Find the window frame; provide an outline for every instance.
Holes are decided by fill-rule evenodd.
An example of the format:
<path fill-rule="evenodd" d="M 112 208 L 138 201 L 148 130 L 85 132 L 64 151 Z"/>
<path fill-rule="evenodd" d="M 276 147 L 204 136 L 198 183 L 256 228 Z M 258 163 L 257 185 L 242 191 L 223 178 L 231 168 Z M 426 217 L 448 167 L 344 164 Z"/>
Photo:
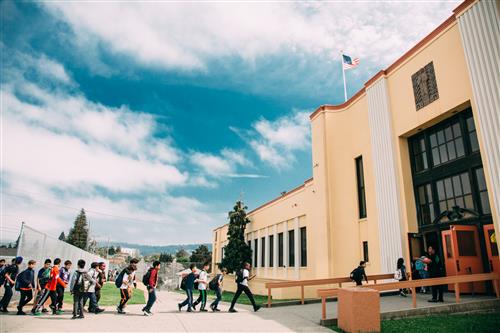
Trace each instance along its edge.
<path fill-rule="evenodd" d="M 367 218 L 367 211 L 366 192 L 366 188 L 364 172 L 363 156 L 361 155 L 355 158 L 356 183 L 357 189 L 358 213 L 358 218 L 361 219 Z"/>

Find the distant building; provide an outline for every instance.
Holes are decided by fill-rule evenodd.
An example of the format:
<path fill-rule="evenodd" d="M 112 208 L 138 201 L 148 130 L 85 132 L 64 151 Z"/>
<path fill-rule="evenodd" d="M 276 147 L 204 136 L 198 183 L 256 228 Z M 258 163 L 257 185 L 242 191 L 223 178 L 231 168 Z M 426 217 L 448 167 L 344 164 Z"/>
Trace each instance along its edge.
<path fill-rule="evenodd" d="M 132 248 L 126 248 L 122 247 L 121 249 L 121 253 L 123 253 L 127 254 L 132 257 L 138 257 L 140 253 L 138 249 Z"/>
<path fill-rule="evenodd" d="M 500 270 L 495 232 L 499 232 L 500 198 L 500 78 L 498 65 L 500 50 L 499 1 L 464 1 L 449 18 L 386 69 L 376 74 L 351 98 L 341 105 L 323 105 L 311 114 L 313 177 L 298 187 L 249 212 L 250 223 L 246 230 L 246 239 L 253 251 L 253 265 L 259 279 L 305 279 L 347 276 L 360 260 L 368 261 L 367 274 L 391 273 L 395 271 L 397 258 L 404 257 L 408 261 L 423 254 L 428 245 L 433 245 L 444 260 L 447 275 L 475 273 Z M 227 224 L 213 230 L 213 264 L 221 261 L 227 240 Z M 468 293 L 470 286 L 463 286 L 462 291 Z"/>

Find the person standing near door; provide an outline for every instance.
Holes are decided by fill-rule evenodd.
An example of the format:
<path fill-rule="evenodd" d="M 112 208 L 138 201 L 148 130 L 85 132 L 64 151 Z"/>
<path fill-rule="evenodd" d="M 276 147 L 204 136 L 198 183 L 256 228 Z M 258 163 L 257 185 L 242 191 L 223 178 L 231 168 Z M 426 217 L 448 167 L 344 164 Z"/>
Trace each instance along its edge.
<path fill-rule="evenodd" d="M 442 261 L 436 252 L 433 246 L 429 246 L 428 249 L 427 256 L 426 254 L 429 276 L 431 278 L 438 278 L 444 276 L 444 271 Z M 428 301 L 434 303 L 437 302 L 444 302 L 443 295 L 444 285 L 439 285 L 435 286 L 432 286 L 432 298 Z"/>

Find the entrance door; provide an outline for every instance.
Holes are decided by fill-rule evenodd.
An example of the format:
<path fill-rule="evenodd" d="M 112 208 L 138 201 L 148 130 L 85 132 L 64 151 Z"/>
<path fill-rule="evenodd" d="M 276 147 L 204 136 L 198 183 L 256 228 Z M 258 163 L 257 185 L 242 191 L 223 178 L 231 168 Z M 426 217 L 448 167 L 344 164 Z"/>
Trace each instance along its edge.
<path fill-rule="evenodd" d="M 488 225 L 484 225 L 483 227 L 488 258 L 490 272 L 495 272 L 500 275 L 500 262 L 498 244 L 496 238 L 495 230 L 493 223 Z M 498 286 L 500 288 L 500 282 Z"/>
<path fill-rule="evenodd" d="M 447 276 L 471 274 L 475 274 L 483 272 L 481 255 L 477 228 L 474 226 L 452 225 L 450 229 L 442 232 L 443 252 Z M 485 287 L 484 282 L 478 282 L 476 283 L 465 283 L 460 285 L 460 292 L 467 293 L 476 293 L 485 292 Z M 455 290 L 454 285 L 449 285 L 448 290 Z"/>

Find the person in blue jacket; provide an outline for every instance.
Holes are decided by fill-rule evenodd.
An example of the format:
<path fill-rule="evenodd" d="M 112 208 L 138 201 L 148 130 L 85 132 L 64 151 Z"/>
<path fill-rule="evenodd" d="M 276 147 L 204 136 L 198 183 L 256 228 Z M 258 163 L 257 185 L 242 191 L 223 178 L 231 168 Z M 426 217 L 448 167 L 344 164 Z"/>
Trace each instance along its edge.
<path fill-rule="evenodd" d="M 36 260 L 29 260 L 27 269 L 23 271 L 17 276 L 16 285 L 16 290 L 20 290 L 20 298 L 19 303 L 17 307 L 18 310 L 17 315 L 27 315 L 23 311 L 23 307 L 30 302 L 33 297 L 33 291 L 35 287 L 35 275 L 34 268 L 36 264 Z"/>

